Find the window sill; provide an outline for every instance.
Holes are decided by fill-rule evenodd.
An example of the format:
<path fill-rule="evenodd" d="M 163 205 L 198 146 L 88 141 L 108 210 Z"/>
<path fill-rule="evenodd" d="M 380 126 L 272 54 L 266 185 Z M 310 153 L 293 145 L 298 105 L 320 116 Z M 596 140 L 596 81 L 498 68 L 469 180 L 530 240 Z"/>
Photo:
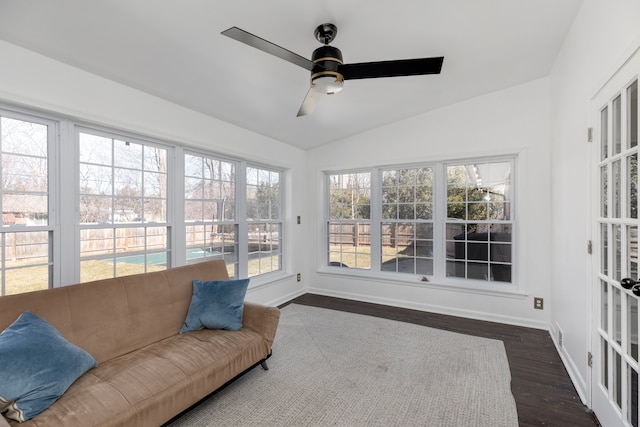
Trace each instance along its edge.
<path fill-rule="evenodd" d="M 403 286 L 410 286 L 423 288 L 444 290 L 456 292 L 515 298 L 521 299 L 529 296 L 529 293 L 514 284 L 497 282 L 475 281 L 460 279 L 428 277 L 428 281 L 422 281 L 422 276 L 407 274 L 403 274 L 379 272 L 374 272 L 366 270 L 358 270 L 326 267 L 316 270 L 319 275 L 330 277 L 342 277 L 357 280 L 362 280 L 373 281 L 387 284 L 391 283 Z"/>
<path fill-rule="evenodd" d="M 277 272 L 266 273 L 261 275 L 249 277 L 250 281 L 249 290 L 261 288 L 276 284 L 285 280 L 294 279 L 295 281 L 295 275 L 284 271 L 275 271 Z"/>

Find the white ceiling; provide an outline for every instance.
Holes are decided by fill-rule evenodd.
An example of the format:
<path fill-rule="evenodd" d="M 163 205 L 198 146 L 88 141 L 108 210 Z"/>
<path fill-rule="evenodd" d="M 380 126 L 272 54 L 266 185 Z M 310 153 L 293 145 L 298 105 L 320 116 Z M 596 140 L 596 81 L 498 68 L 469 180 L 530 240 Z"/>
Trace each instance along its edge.
<path fill-rule="evenodd" d="M 299 1 L 295 0 L 0 0 L 0 39 L 149 93 L 189 108 L 298 147 L 308 149 L 411 116 L 548 75 L 564 39 L 582 2 L 578 0 L 352 0 Z M 315 28 L 326 21 L 338 26 L 338 38 L 331 44 L 341 49 L 346 63 L 438 56 L 445 56 L 441 75 L 402 77 L 346 81 L 343 92 L 322 98 L 313 115 L 297 118 L 296 114 L 308 89 L 309 71 L 221 35 L 220 31 L 236 26 L 308 58 L 319 44 L 312 35 Z"/>

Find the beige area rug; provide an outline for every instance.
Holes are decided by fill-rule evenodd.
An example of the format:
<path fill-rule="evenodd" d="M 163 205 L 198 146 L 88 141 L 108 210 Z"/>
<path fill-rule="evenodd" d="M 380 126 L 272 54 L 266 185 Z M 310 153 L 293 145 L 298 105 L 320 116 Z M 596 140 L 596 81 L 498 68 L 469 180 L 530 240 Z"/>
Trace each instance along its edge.
<path fill-rule="evenodd" d="M 518 426 L 516 406 L 510 390 L 511 377 L 503 342 L 449 332 L 406 323 L 337 311 L 292 304 L 283 308 L 272 357 L 268 360 L 269 372 L 257 367 L 220 392 L 212 396 L 172 423 L 170 427 L 239 426 L 484 426 Z"/>

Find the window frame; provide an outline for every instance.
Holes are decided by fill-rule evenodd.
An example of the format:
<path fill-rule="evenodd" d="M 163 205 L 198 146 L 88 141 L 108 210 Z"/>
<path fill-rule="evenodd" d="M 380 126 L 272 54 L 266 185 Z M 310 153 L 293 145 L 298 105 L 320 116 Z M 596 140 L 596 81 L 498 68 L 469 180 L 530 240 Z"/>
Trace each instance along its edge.
<path fill-rule="evenodd" d="M 149 256 L 164 254 L 165 264 L 157 269 L 163 270 L 170 268 L 174 265 L 174 255 L 173 235 L 175 228 L 173 210 L 175 195 L 173 189 L 171 175 L 175 173 L 175 147 L 151 138 L 96 126 L 91 126 L 75 123 L 73 134 L 75 145 L 75 179 L 76 215 L 74 220 L 77 231 L 75 260 L 76 282 L 87 282 L 96 278 L 82 279 L 82 261 L 88 261 L 113 260 L 112 277 L 115 277 L 156 270 L 149 261 Z M 112 139 L 111 154 L 115 153 L 114 145 L 116 141 L 141 145 L 142 149 L 149 147 L 165 150 L 166 156 L 165 188 L 166 194 L 164 199 L 165 211 L 164 221 L 145 221 L 144 216 L 138 221 L 116 221 L 113 216 L 109 221 L 92 223 L 81 223 L 80 201 L 82 197 L 80 177 L 81 167 L 80 138 L 83 133 L 99 138 Z M 122 274 L 118 274 L 118 266 L 116 260 L 123 257 L 122 252 L 117 251 L 117 241 L 123 239 L 116 234 L 123 232 L 128 235 L 127 230 L 142 230 L 142 236 L 134 234 L 134 239 L 143 239 L 143 248 L 126 257 L 142 257 L 142 271 L 132 271 Z M 113 230 L 113 253 L 82 256 L 82 231 L 87 230 L 109 230 Z M 155 228 L 164 229 L 164 250 L 148 249 L 148 238 L 153 235 L 148 233 Z M 130 167 L 117 166 L 113 157 L 110 164 L 103 167 L 112 169 L 111 179 L 115 180 L 115 170 L 138 170 Z M 143 156 L 139 171 L 143 178 L 146 174 L 160 173 L 145 168 Z M 114 193 L 107 197 L 112 199 L 111 204 L 119 198 Z M 140 200 L 146 200 L 144 196 L 145 189 L 141 187 Z M 109 278 L 108 275 L 100 278 Z M 93 165 L 98 163 L 85 163 Z"/>
<path fill-rule="evenodd" d="M 483 293 L 498 293 L 519 294 L 523 292 L 522 281 L 519 277 L 518 252 L 519 242 L 517 234 L 518 226 L 518 154 L 503 154 L 492 156 L 448 159 L 415 163 L 373 166 L 369 168 L 358 168 L 334 170 L 324 170 L 323 175 L 323 223 L 322 227 L 323 253 L 319 258 L 318 273 L 351 277 L 365 276 L 369 278 L 378 277 L 382 280 L 428 287 L 458 288 Z M 447 165 L 476 163 L 493 163 L 495 162 L 511 162 L 511 186 L 510 191 L 512 196 L 510 209 L 511 215 L 511 282 L 506 282 L 454 277 L 446 277 L 446 243 L 447 203 L 447 188 L 446 169 Z M 381 254 L 382 238 L 381 225 L 384 221 L 382 211 L 382 174 L 385 170 L 418 168 L 429 167 L 433 170 L 433 275 L 389 271 L 384 271 L 381 266 L 381 260 L 377 255 Z M 330 175 L 360 172 L 369 171 L 371 176 L 371 268 L 366 270 L 329 265 L 329 233 L 330 209 L 329 205 Z"/>
<path fill-rule="evenodd" d="M 58 265 L 60 254 L 60 247 L 59 240 L 60 230 L 59 223 L 60 219 L 59 210 L 60 202 L 52 188 L 58 188 L 58 152 L 60 148 L 60 121 L 46 115 L 28 111 L 18 108 L 6 108 L 0 105 L 0 118 L 5 118 L 39 124 L 47 127 L 46 165 L 47 190 L 45 194 L 47 199 L 47 224 L 30 225 L 22 224 L 4 225 L 4 217 L 0 233 L 0 296 L 8 295 L 7 290 L 6 277 L 7 271 L 15 270 L 20 271 L 32 268 L 45 268 L 47 272 L 46 287 L 39 287 L 23 291 L 53 288 L 57 282 L 61 270 Z M 21 233 L 47 233 L 47 261 L 11 267 L 6 267 L 6 251 L 4 243 L 7 235 Z M 4 196 L 4 189 L 0 188 L 0 197 Z M 0 158 L 4 157 L 4 148 L 0 153 Z"/>
<path fill-rule="evenodd" d="M 286 239 L 285 214 L 286 173 L 282 169 L 272 166 L 251 162 L 243 162 L 242 185 L 242 199 L 243 203 L 241 207 L 243 214 L 242 225 L 240 233 L 241 237 L 241 243 L 246 250 L 241 252 L 246 258 L 241 264 L 243 276 L 253 279 L 251 280 L 280 274 L 286 271 L 285 246 Z M 277 217 L 261 218 L 258 221 L 250 219 L 248 211 L 250 207 L 248 186 L 250 186 L 248 178 L 249 169 L 253 169 L 278 175 L 278 197 L 277 199 L 279 207 Z M 250 229 L 260 224 L 265 225 L 265 230 L 275 226 L 279 232 L 276 237 L 277 245 L 275 256 L 277 259 L 277 268 L 255 274 L 251 274 L 249 266 L 251 262 L 250 258 L 252 253 L 249 239 Z M 267 243 L 272 254 L 273 252 L 273 236 L 272 232 L 263 235 L 258 230 L 259 236 L 265 237 L 265 243 Z M 273 268 L 273 255 L 266 257 L 258 256 L 260 260 L 265 259 L 270 259 L 269 263 Z M 258 252 L 261 252 L 262 238 L 258 238 Z M 263 262 L 262 261 L 258 261 L 258 267 L 260 271 Z M 255 184 L 261 184 L 258 178 Z M 236 185 L 240 188 L 240 182 Z"/>
<path fill-rule="evenodd" d="M 80 239 L 82 227 L 80 223 L 80 158 L 79 133 L 85 131 L 90 134 L 157 147 L 167 150 L 166 191 L 166 221 L 152 223 L 133 223 L 130 225 L 152 227 L 160 225 L 166 229 L 166 247 L 162 252 L 166 253 L 166 268 L 187 264 L 186 255 L 186 237 L 183 232 L 184 218 L 184 178 L 184 161 L 180 157 L 186 152 L 231 162 L 236 165 L 236 212 L 238 259 L 235 267 L 236 277 L 247 277 L 248 254 L 245 188 L 247 166 L 267 169 L 278 173 L 280 182 L 280 206 L 279 219 L 275 222 L 280 226 L 279 245 L 279 269 L 252 277 L 251 288 L 260 287 L 290 276 L 291 272 L 286 270 L 290 253 L 287 239 L 290 216 L 287 210 L 287 184 L 290 177 L 289 169 L 275 165 L 260 163 L 208 150 L 202 144 L 189 144 L 176 139 L 169 139 L 122 129 L 106 124 L 101 124 L 67 116 L 60 112 L 42 110 L 35 107 L 24 107 L 0 101 L 0 116 L 47 125 L 47 175 L 48 225 L 10 226 L 0 227 L 0 243 L 5 233 L 24 232 L 47 232 L 47 261 L 38 266 L 48 268 L 46 283 L 48 289 L 81 282 L 80 273 Z M 0 262 L 0 279 L 6 274 Z M 0 295 L 4 284 L 0 282 Z M 130 226 L 127 222 L 122 227 Z"/>
<path fill-rule="evenodd" d="M 183 168 L 182 179 L 185 186 L 184 190 L 181 194 L 185 194 L 182 215 L 182 227 L 185 231 L 185 264 L 203 262 L 214 259 L 224 259 L 227 264 L 227 268 L 230 278 L 238 278 L 240 267 L 240 228 L 238 198 L 240 193 L 238 182 L 238 172 L 241 168 L 241 162 L 227 157 L 208 152 L 184 148 L 182 158 Z M 228 219 L 224 218 L 224 205 L 223 208 L 223 218 L 218 221 L 213 220 L 209 221 L 204 219 L 200 220 L 188 220 L 185 215 L 187 199 L 186 196 L 188 190 L 186 187 L 186 179 L 195 177 L 187 176 L 187 156 L 198 157 L 206 159 L 228 163 L 233 166 L 233 181 L 232 179 L 234 201 L 233 210 L 233 219 Z M 235 236 L 233 243 L 235 253 L 232 257 L 225 256 L 224 250 L 221 256 L 213 256 L 209 257 L 205 256 L 198 258 L 189 259 L 186 252 L 189 246 L 186 240 L 187 230 L 188 226 L 201 226 L 205 227 L 210 226 L 233 227 Z M 193 199 L 200 200 L 205 204 L 207 200 L 203 195 L 203 199 Z M 216 181 L 214 178 L 209 181 Z M 229 260 L 232 264 L 230 267 Z"/>

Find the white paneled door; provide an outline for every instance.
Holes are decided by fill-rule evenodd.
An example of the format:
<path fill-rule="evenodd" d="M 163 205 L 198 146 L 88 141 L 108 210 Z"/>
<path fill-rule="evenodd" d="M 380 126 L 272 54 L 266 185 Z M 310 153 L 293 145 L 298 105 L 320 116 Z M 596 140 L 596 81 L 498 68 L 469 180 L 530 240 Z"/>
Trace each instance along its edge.
<path fill-rule="evenodd" d="M 640 284 L 634 289 L 633 284 L 638 278 L 638 80 L 640 70 L 640 53 L 636 52 L 597 93 L 592 100 L 593 189 L 594 201 L 592 236 L 594 240 L 592 299 L 593 303 L 591 391 L 591 405 L 603 426 L 638 426 L 639 403 L 638 382 L 639 369 L 638 350 L 638 306 L 640 295 Z"/>

